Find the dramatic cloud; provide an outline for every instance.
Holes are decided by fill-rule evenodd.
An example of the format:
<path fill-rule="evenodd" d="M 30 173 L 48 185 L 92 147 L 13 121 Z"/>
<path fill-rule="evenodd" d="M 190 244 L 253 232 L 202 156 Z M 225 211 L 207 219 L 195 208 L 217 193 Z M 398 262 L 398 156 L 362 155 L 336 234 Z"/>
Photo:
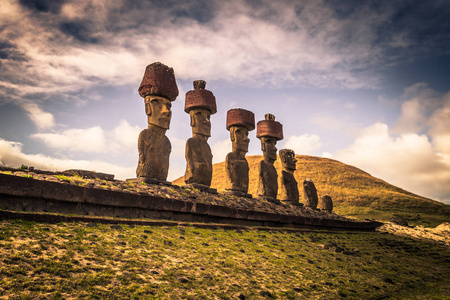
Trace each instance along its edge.
<path fill-rule="evenodd" d="M 314 134 L 304 134 L 300 136 L 290 136 L 286 138 L 286 142 L 284 143 L 283 148 L 292 149 L 297 154 L 307 155 L 311 155 L 322 146 L 319 136 Z"/>
<path fill-rule="evenodd" d="M 2 2 L 0 17 L 0 47 L 2 70 L 0 77 L 1 87 L 14 93 L 10 97 L 40 94 L 43 99 L 55 93 L 64 99 L 70 97 L 72 92 L 88 89 L 94 85 L 107 84 L 119 85 L 134 84 L 139 81 L 144 65 L 158 59 L 174 67 L 178 78 L 187 79 L 203 76 L 212 80 L 226 80 L 239 84 L 282 86 L 300 85 L 304 86 L 348 88 L 372 87 L 377 84 L 376 76 L 368 69 L 383 64 L 391 64 L 402 61 L 396 53 L 407 48 L 410 57 L 426 51 L 416 43 L 417 37 L 410 34 L 414 28 L 409 18 L 395 19 L 396 13 L 402 10 L 402 5 L 388 5 L 364 3 L 357 5 L 334 5 L 325 1 L 263 1 L 257 6 L 243 0 L 206 2 L 202 4 L 180 2 L 175 5 L 142 1 L 131 5 L 124 1 L 71 1 L 50 3 L 37 1 L 25 2 L 7 0 Z M 430 5 L 418 5 L 411 14 L 416 17 L 426 17 L 432 14 L 436 20 L 448 7 L 434 3 Z M 392 26 L 398 31 L 379 31 L 392 22 L 407 26 Z M 427 39 L 430 46 L 439 43 L 440 39 L 428 34 Z M 420 22 L 421 29 L 428 30 L 435 24 Z"/>

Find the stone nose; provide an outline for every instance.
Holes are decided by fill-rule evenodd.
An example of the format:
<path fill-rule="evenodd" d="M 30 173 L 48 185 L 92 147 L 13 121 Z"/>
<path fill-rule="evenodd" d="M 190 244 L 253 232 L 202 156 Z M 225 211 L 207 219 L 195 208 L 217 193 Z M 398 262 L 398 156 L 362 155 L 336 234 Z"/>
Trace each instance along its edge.
<path fill-rule="evenodd" d="M 169 107 L 165 105 L 164 104 L 161 110 L 161 113 L 165 115 L 169 115 L 171 111 Z"/>

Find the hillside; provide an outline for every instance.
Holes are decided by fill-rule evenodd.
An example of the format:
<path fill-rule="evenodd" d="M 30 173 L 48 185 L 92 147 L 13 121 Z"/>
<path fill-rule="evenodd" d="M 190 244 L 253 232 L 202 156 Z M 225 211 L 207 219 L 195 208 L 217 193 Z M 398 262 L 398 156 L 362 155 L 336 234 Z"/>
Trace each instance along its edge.
<path fill-rule="evenodd" d="M 430 223 L 435 226 L 441 222 L 450 220 L 450 206 L 412 193 L 396 187 L 357 168 L 332 159 L 302 155 L 296 155 L 298 161 L 295 176 L 299 185 L 300 194 L 303 194 L 303 180 L 309 178 L 315 183 L 319 197 L 326 195 L 332 196 L 336 212 L 346 215 L 353 215 L 359 217 L 372 217 L 380 219 L 387 219 L 394 213 L 402 214 L 411 221 L 418 221 L 417 214 L 428 215 L 428 219 L 424 224 Z M 259 155 L 247 156 L 250 168 L 250 175 L 249 193 L 256 196 L 257 182 L 257 164 L 263 157 Z M 221 191 L 225 189 L 225 169 L 224 162 L 213 165 L 213 178 L 211 186 Z M 281 172 L 281 163 L 277 160 L 274 167 Z M 182 177 L 174 181 L 175 184 L 182 184 Z"/>

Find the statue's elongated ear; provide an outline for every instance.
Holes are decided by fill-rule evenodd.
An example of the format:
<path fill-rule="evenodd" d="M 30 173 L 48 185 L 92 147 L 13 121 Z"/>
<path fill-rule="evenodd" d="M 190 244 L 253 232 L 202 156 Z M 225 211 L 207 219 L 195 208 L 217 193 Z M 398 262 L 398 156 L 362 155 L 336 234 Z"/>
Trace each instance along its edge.
<path fill-rule="evenodd" d="M 148 116 L 149 116 L 152 114 L 151 103 L 150 105 L 151 100 L 149 96 L 148 95 L 145 99 L 145 111 Z"/>
<path fill-rule="evenodd" d="M 195 109 L 193 109 L 189 111 L 190 117 L 190 126 L 193 127 L 195 126 Z"/>
<path fill-rule="evenodd" d="M 235 129 L 236 128 L 232 127 L 230 129 L 230 140 L 233 142 L 235 139 Z"/>

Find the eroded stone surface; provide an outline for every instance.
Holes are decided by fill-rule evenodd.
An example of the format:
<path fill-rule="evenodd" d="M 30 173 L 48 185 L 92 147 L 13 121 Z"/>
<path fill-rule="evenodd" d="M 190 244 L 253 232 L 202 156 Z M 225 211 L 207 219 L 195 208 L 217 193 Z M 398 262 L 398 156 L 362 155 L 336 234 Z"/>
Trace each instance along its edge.
<path fill-rule="evenodd" d="M 185 184 L 200 184 L 209 187 L 212 179 L 212 153 L 207 141 L 210 135 L 211 127 L 210 116 L 217 111 L 216 107 L 215 98 L 211 91 L 205 90 L 206 83 L 202 80 L 194 81 L 194 90 L 186 93 L 185 111 L 189 113 L 193 136 L 187 141 L 185 154 L 186 162 L 186 171 L 184 177 Z"/>
<path fill-rule="evenodd" d="M 320 197 L 319 208 L 323 211 L 332 212 L 333 208 L 333 204 L 331 196 L 327 195 Z"/>
<path fill-rule="evenodd" d="M 184 178 L 186 184 L 190 184 L 195 183 L 204 185 L 208 187 L 211 185 L 212 175 L 212 153 L 210 147 L 204 138 L 200 137 L 194 137 L 189 139 L 186 144 L 186 160 L 187 164 L 185 173 Z"/>
<path fill-rule="evenodd" d="M 258 197 L 269 201 L 270 202 L 280 202 L 276 199 L 278 190 L 278 173 L 273 165 L 277 158 L 277 154 L 276 141 L 283 139 L 282 127 L 280 123 L 276 121 L 274 116 L 270 114 L 265 114 L 265 120 L 257 122 L 257 136 L 261 141 L 261 148 L 263 152 L 263 160 L 258 165 L 258 186 L 257 191 Z"/>
<path fill-rule="evenodd" d="M 161 63 L 158 62 L 148 65 L 145 71 L 143 79 L 139 88 L 139 94 L 144 98 L 145 104 L 145 110 L 148 120 L 148 129 L 144 129 L 139 135 L 138 142 L 139 159 L 136 174 L 138 178 L 152 178 L 161 181 L 166 181 L 169 167 L 169 158 L 171 150 L 171 145 L 169 140 L 164 134 L 169 127 L 171 118 L 171 103 L 178 95 L 178 90 L 173 69 Z"/>
<path fill-rule="evenodd" d="M 227 112 L 227 128 L 230 132 L 230 138 L 232 142 L 232 152 L 228 153 L 225 160 L 226 176 L 226 190 L 239 192 L 243 194 L 247 194 L 249 182 L 249 166 L 245 156 L 248 151 L 249 140 L 248 135 L 249 131 L 254 129 L 255 125 L 254 119 L 254 115 L 252 112 L 242 109 L 232 109 Z"/>
<path fill-rule="evenodd" d="M 167 179 L 169 164 L 169 160 L 171 149 L 171 145 L 169 139 L 165 135 L 165 131 L 155 125 L 147 129 L 142 130 L 138 139 L 139 161 L 136 173 L 137 177 L 152 178 L 163 181 Z"/>
<path fill-rule="evenodd" d="M 294 172 L 296 168 L 297 159 L 295 158 L 295 154 L 293 150 L 289 149 L 283 149 L 279 151 L 279 156 L 282 164 L 281 181 L 280 179 L 281 184 L 280 189 L 281 190 L 280 201 L 285 204 L 292 205 L 300 205 L 299 200 L 299 196 L 298 185 L 296 180 L 294 176 Z"/>
<path fill-rule="evenodd" d="M 305 179 L 303 183 L 304 195 L 304 204 L 306 207 L 313 208 L 313 209 L 317 208 L 318 202 L 318 197 L 316 188 L 312 180 L 310 179 Z"/>

